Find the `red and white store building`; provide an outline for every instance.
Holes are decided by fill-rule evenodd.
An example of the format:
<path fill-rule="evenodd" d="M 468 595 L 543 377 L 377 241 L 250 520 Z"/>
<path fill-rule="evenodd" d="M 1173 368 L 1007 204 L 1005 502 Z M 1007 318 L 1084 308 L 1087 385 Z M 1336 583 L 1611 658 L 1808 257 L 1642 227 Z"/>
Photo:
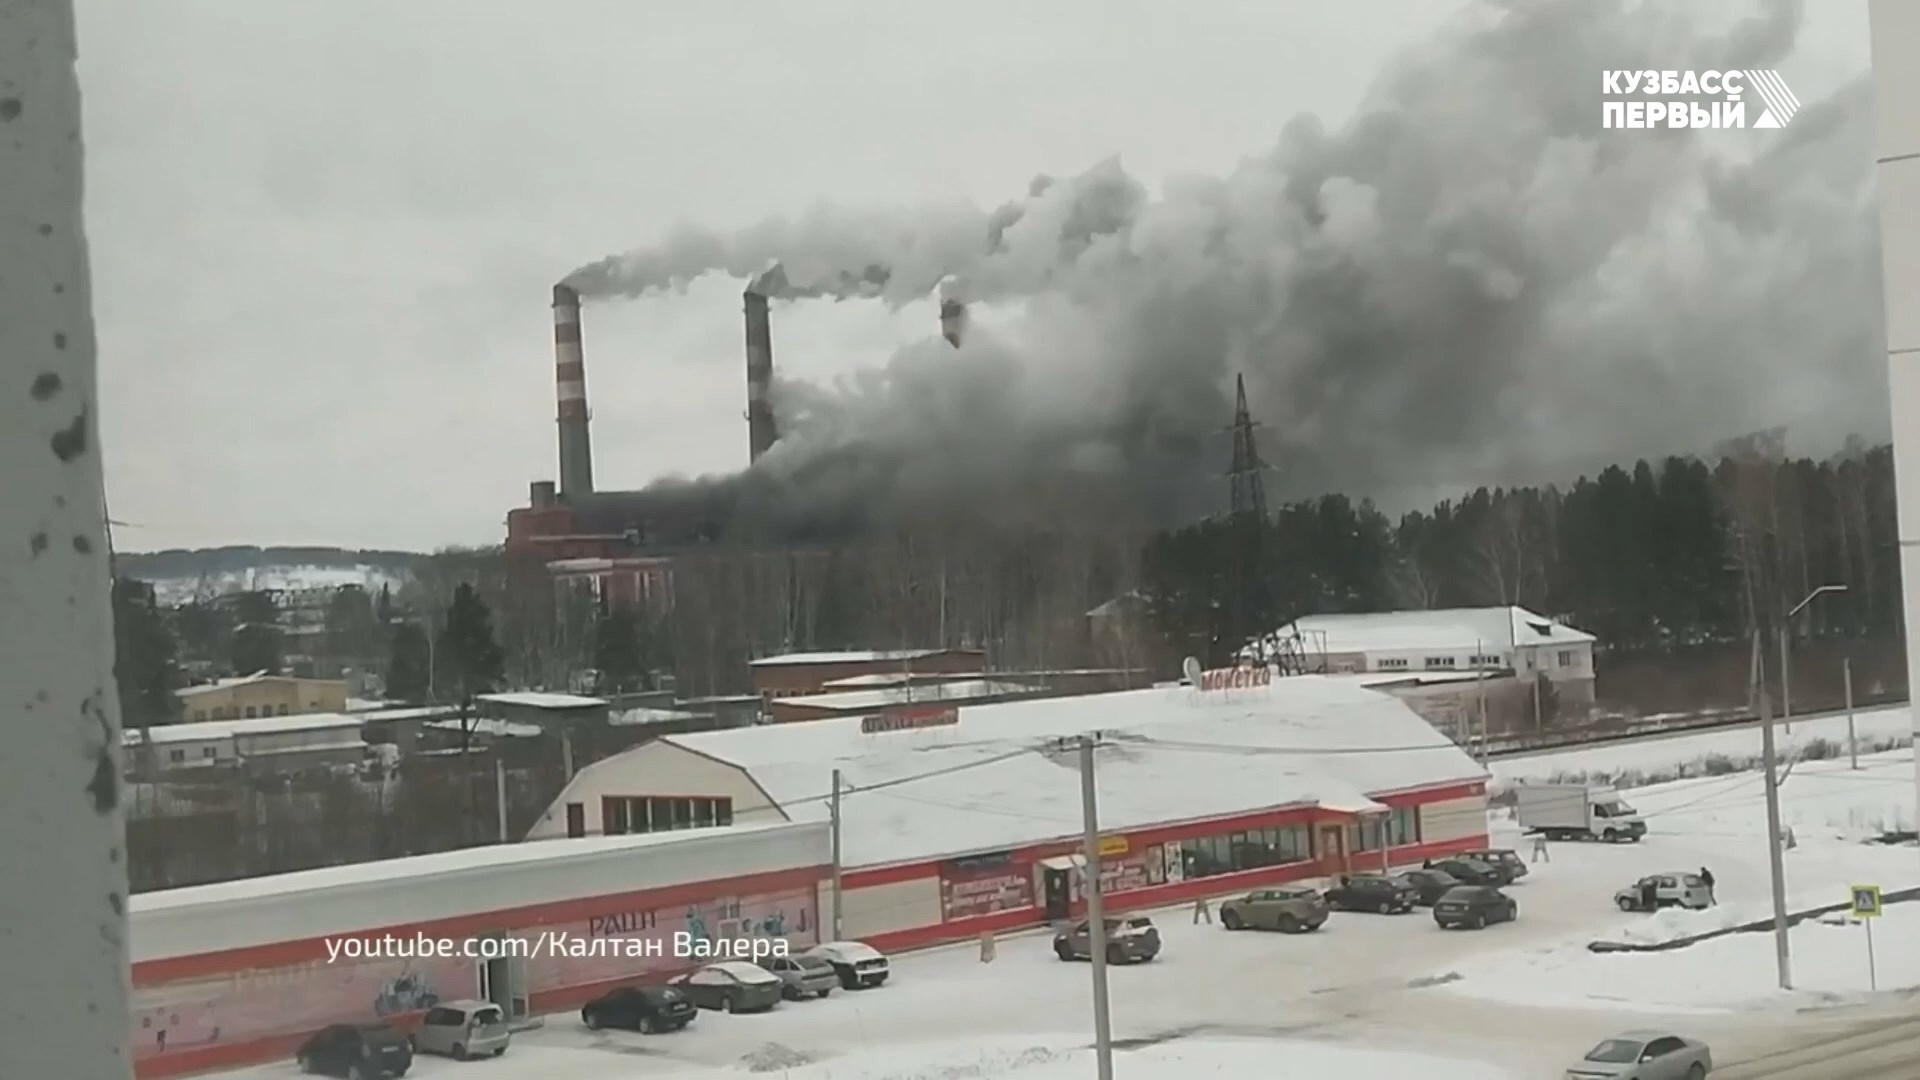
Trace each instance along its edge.
<path fill-rule="evenodd" d="M 1486 775 L 1481 767 L 1399 699 L 1343 680 L 1304 675 L 1215 690 L 1175 687 L 973 706 L 916 705 L 873 717 L 822 720 L 670 736 L 598 762 L 581 771 L 531 832 L 529 839 L 645 831 L 710 821 L 827 822 L 835 774 L 841 779 L 844 935 L 897 950 L 1038 925 L 1079 910 L 1074 871 L 1082 841 L 1080 782 L 1075 751 L 1058 740 L 1098 732 L 1096 771 L 1103 836 L 1102 876 L 1110 910 L 1151 907 L 1355 869 L 1406 864 L 1487 844 Z"/>
<path fill-rule="evenodd" d="M 784 937 L 795 950 L 818 942 L 821 883 L 831 881 L 830 831 L 823 825 L 778 823 L 489 847 L 135 895 L 130 910 L 136 1076 L 142 1078 L 179 1076 L 288 1057 L 304 1038 L 328 1024 L 386 1019 L 406 1027 L 437 1000 L 477 998 L 495 1001 L 516 1018 L 574 1007 L 613 985 L 683 969 L 699 961 L 674 957 L 676 931 L 711 940 Z M 342 943 L 387 937 L 457 942 L 453 955 L 417 957 L 375 947 L 352 957 Z M 465 947 L 477 939 L 510 939 L 518 946 Z M 607 941 L 639 938 L 650 947 Z"/>

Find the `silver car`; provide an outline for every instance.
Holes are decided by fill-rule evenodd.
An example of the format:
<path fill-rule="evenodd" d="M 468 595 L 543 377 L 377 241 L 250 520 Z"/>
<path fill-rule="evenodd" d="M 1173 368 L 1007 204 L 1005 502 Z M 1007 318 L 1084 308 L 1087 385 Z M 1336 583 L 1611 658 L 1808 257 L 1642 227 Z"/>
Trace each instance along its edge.
<path fill-rule="evenodd" d="M 783 985 L 783 994 L 789 1001 L 813 997 L 824 998 L 841 985 L 840 976 L 832 964 L 822 957 L 802 954 L 796 955 L 768 957 L 758 961 L 759 965 L 780 978 Z"/>
<path fill-rule="evenodd" d="M 1703 1080 L 1711 1073 L 1713 1066 L 1710 1049 L 1705 1043 L 1666 1032 L 1641 1030 L 1626 1032 L 1602 1041 L 1582 1059 L 1564 1072 L 1565 1080 Z"/>
<path fill-rule="evenodd" d="M 510 1030 L 504 1014 L 499 1005 L 479 1000 L 459 1000 L 439 1003 L 426 1011 L 414 1040 L 416 1052 L 437 1054 L 461 1060 L 505 1054 L 510 1042 Z"/>

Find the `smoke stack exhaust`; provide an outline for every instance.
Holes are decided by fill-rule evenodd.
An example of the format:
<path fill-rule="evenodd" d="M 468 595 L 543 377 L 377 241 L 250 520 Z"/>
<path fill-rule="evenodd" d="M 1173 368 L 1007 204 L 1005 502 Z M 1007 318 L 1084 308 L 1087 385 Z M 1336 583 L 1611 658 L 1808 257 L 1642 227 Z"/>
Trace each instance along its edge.
<path fill-rule="evenodd" d="M 778 435 L 770 400 L 770 391 L 773 369 L 769 307 L 768 297 L 751 284 L 744 292 L 747 400 L 750 462 L 758 460 L 777 440 Z"/>
<path fill-rule="evenodd" d="M 949 299 L 941 301 L 940 312 L 941 335 L 955 348 L 960 347 L 967 321 L 966 305 L 958 300 Z"/>
<path fill-rule="evenodd" d="M 554 343 L 559 442 L 559 492 L 562 499 L 591 494 L 593 490 L 589 421 L 584 376 L 581 329 L 581 301 L 578 291 L 559 283 L 553 289 Z"/>

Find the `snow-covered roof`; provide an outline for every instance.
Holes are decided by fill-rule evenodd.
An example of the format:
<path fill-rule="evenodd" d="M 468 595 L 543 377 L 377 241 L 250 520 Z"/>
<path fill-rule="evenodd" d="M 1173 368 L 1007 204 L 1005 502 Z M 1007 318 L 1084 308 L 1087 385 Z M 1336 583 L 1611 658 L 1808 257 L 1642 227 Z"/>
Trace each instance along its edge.
<path fill-rule="evenodd" d="M 750 661 L 750 666 L 781 666 L 906 661 L 941 655 L 954 650 L 940 649 L 907 649 L 901 650 L 832 651 L 789 653 Z"/>
<path fill-rule="evenodd" d="M 833 769 L 843 773 L 843 841 L 848 865 L 870 866 L 1015 847 L 1077 834 L 1082 817 L 1075 754 L 1050 750 L 1048 740 L 1100 731 L 1098 770 L 1103 826 L 1122 829 L 1295 805 L 1372 806 L 1371 796 L 1416 788 L 1484 780 L 1482 768 L 1398 699 L 1351 683 L 1314 676 L 1277 679 L 1267 689 L 1203 694 L 1187 688 L 1161 688 L 961 707 L 955 726 L 865 734 L 859 718 L 844 718 L 669 736 L 660 741 L 743 768 L 794 821 L 825 820 Z M 617 770 L 623 754 L 588 767 Z M 659 752 L 644 746 L 627 754 Z"/>
<path fill-rule="evenodd" d="M 1276 633 L 1284 635 L 1296 629 L 1304 638 L 1309 652 L 1342 653 L 1365 652 L 1416 652 L 1422 650 L 1470 651 L 1476 648 L 1493 655 L 1520 645 L 1568 645 L 1595 642 L 1594 636 L 1518 606 L 1505 607 L 1469 608 L 1304 616 Z"/>
<path fill-rule="evenodd" d="M 457 715 L 458 706 L 442 705 L 435 706 L 408 706 L 383 708 L 365 712 L 353 713 L 365 723 L 390 723 L 417 720 L 439 719 Z"/>
<path fill-rule="evenodd" d="M 632 726 L 697 720 L 706 718 L 709 714 L 651 707 L 636 707 L 613 712 L 609 715 L 608 724 L 615 726 Z"/>
<path fill-rule="evenodd" d="M 519 707 L 543 709 L 568 709 L 605 707 L 608 703 L 605 699 L 561 693 L 519 691 L 477 695 L 475 701 Z"/>
<path fill-rule="evenodd" d="M 495 845 L 136 894 L 129 901 L 131 951 L 136 962 L 305 937 L 322 937 L 542 903 L 619 894 L 643 889 L 824 863 L 828 857 L 827 830 L 820 826 L 770 822 L 632 835 L 554 839 Z"/>
<path fill-rule="evenodd" d="M 316 713 L 249 719 L 185 722 L 123 731 L 123 746 L 138 746 L 143 744 L 142 729 L 153 744 L 199 742 L 245 736 L 280 734 L 320 730 L 359 729 L 362 721 L 360 716 L 331 713 Z"/>
<path fill-rule="evenodd" d="M 979 679 L 971 679 L 900 686 L 781 698 L 775 705 L 790 705 L 846 711 L 870 710 L 877 711 L 893 705 L 948 702 L 1031 693 L 1033 688 L 1026 684 Z"/>
<path fill-rule="evenodd" d="M 467 719 L 465 729 L 476 733 L 498 738 L 527 737 L 538 737 L 545 733 L 539 725 L 519 723 L 491 718 L 474 716 Z M 463 730 L 463 723 L 459 718 L 427 721 L 424 726 L 437 730 L 460 734 Z"/>
<path fill-rule="evenodd" d="M 1355 673 L 1334 673 L 1321 676 L 1328 679 L 1365 687 L 1384 688 L 1410 686 L 1425 686 L 1475 681 L 1484 678 L 1492 679 L 1498 672 L 1477 672 L 1473 670 L 1423 671 L 1404 670 Z"/>

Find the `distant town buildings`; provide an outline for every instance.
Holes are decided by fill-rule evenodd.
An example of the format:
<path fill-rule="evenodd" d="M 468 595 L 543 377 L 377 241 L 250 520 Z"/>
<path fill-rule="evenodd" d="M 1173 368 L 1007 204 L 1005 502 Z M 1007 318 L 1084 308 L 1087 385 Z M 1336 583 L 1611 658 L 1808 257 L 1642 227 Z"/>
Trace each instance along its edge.
<path fill-rule="evenodd" d="M 182 706 L 182 718 L 191 722 L 292 716 L 316 713 L 341 713 L 347 710 L 348 685 L 345 680 L 305 678 L 256 672 L 245 676 L 185 687 L 174 691 Z"/>

